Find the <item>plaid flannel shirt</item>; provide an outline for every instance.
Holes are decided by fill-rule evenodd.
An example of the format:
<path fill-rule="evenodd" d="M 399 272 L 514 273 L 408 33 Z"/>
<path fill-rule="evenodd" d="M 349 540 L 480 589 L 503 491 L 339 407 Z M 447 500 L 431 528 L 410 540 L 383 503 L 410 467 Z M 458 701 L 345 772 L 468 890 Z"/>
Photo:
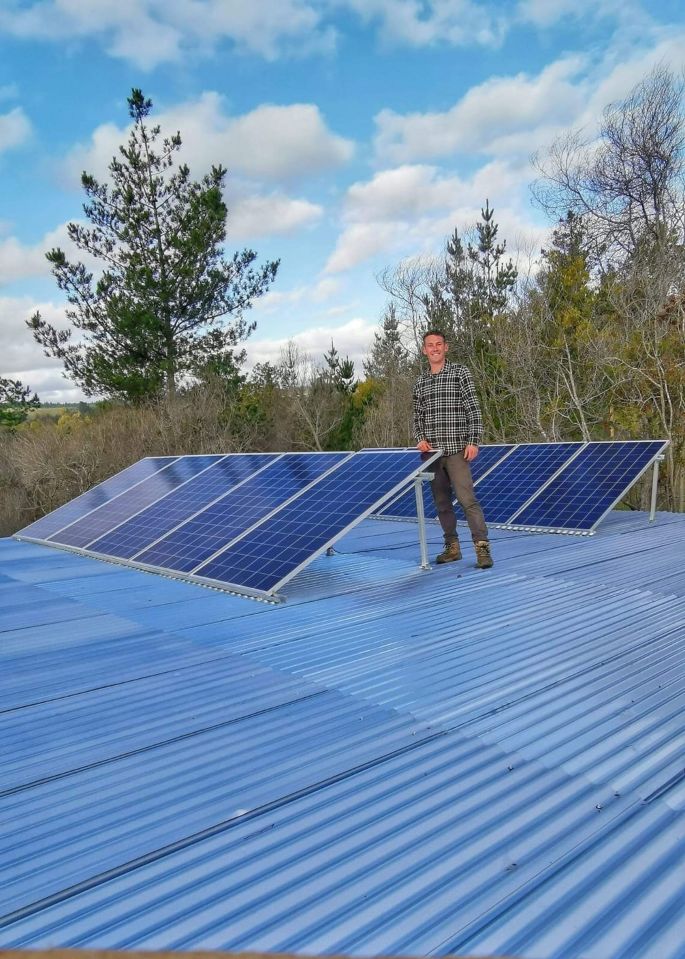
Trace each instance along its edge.
<path fill-rule="evenodd" d="M 414 385 L 413 394 L 414 436 L 417 443 L 425 438 L 436 449 L 442 449 L 445 455 L 452 455 L 461 451 L 468 445 L 480 445 L 483 433 L 482 415 L 471 372 L 465 365 L 446 362 L 442 370 L 435 374 L 428 372 L 421 374 Z"/>

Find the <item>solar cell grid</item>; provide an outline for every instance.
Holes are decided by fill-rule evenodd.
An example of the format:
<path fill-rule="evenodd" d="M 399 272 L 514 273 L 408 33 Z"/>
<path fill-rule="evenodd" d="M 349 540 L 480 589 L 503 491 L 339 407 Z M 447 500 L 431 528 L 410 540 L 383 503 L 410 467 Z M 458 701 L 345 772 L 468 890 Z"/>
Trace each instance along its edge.
<path fill-rule="evenodd" d="M 221 458 L 220 456 L 188 456 L 176 460 L 162 470 L 70 526 L 51 537 L 50 542 L 82 548 L 86 548 L 92 542 L 132 516 L 159 499 Z"/>
<path fill-rule="evenodd" d="M 664 441 L 628 441 L 616 443 L 590 442 L 552 482 L 518 513 L 509 522 L 514 526 L 590 532 L 665 447 Z"/>
<path fill-rule="evenodd" d="M 504 459 L 499 462 L 480 482 L 476 492 L 487 523 L 504 525 L 527 501 L 536 492 L 582 447 L 583 443 L 523 444 L 517 447 Z M 456 509 L 458 516 L 463 517 L 463 512 L 457 504 Z"/>
<path fill-rule="evenodd" d="M 187 573 L 208 560 L 220 549 L 283 503 L 349 455 L 349 453 L 285 454 L 265 470 L 253 476 L 240 486 L 198 514 L 150 548 L 143 551 L 134 558 L 136 562 Z"/>
<path fill-rule="evenodd" d="M 256 527 L 215 558 L 194 571 L 195 575 L 215 581 L 268 593 L 277 590 L 301 568 L 303 564 L 324 550 L 328 544 L 355 522 L 361 519 L 385 496 L 390 494 L 431 461 L 414 451 L 361 452 L 344 462 L 328 476 L 270 517 L 268 522 Z"/>
<path fill-rule="evenodd" d="M 274 462 L 280 454 L 229 454 L 155 503 L 103 536 L 89 544 L 89 550 L 106 555 L 129 559 L 168 533 L 178 525 L 233 488 L 260 469 Z"/>
<path fill-rule="evenodd" d="M 82 494 L 21 530 L 17 535 L 45 540 L 138 483 L 148 478 L 173 462 L 178 457 L 150 457 L 135 463 Z"/>

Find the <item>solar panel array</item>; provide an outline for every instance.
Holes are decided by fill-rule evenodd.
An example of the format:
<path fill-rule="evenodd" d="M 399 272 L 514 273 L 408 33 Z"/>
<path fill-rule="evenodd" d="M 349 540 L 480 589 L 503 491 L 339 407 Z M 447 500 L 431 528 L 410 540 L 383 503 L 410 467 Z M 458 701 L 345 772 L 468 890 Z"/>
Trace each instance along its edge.
<path fill-rule="evenodd" d="M 31 540 L 252 595 L 272 597 L 304 567 L 368 514 L 392 518 L 416 517 L 414 479 L 442 454 L 421 454 L 413 448 L 322 453 L 240 454 L 147 458 L 142 460 L 16 534 L 18 538 Z M 486 522 L 503 527 L 589 533 L 664 450 L 666 441 L 648 441 L 493 445 L 483 447 L 471 467 Z M 422 485 L 426 517 L 437 516 L 426 482 Z"/>
<path fill-rule="evenodd" d="M 508 528 L 589 534 L 653 463 L 666 447 L 668 441 L 658 440 L 605 442 L 498 445 L 482 447 L 472 467 L 477 496 L 488 524 Z M 396 498 L 376 514 L 379 518 L 392 519 L 416 518 L 415 496 L 413 490 Z M 428 519 L 437 517 L 428 483 L 424 487 L 424 510 Z M 461 508 L 455 503 L 458 518 L 465 518 Z"/>
<path fill-rule="evenodd" d="M 19 532 L 18 537 L 253 595 L 271 597 L 300 570 L 358 522 L 406 486 L 433 459 L 410 449 L 381 451 L 266 454 L 239 454 L 151 458 L 143 460 Z"/>

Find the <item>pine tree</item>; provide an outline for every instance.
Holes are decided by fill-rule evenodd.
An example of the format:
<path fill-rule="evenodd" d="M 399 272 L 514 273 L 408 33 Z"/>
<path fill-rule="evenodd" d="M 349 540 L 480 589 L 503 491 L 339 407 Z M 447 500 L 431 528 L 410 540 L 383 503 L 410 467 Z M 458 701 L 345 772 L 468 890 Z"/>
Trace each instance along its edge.
<path fill-rule="evenodd" d="M 324 354 L 324 360 L 328 369 L 327 374 L 331 382 L 338 391 L 349 396 L 354 390 L 356 385 L 354 363 L 347 357 L 342 361 L 339 353 L 335 347 L 332 340 L 330 352 Z"/>
<path fill-rule="evenodd" d="M 30 411 L 40 406 L 40 402 L 36 393 L 31 393 L 30 387 L 24 387 L 20 381 L 7 379 L 0 377 L 0 426 L 13 430 L 26 420 Z"/>
<path fill-rule="evenodd" d="M 505 261 L 506 241 L 498 242 L 499 225 L 494 221 L 494 211 L 486 198 L 486 206 L 481 211 L 481 221 L 476 225 L 477 243 L 468 243 L 466 249 L 456 229 L 448 241 L 446 267 L 448 289 L 457 326 L 468 321 L 487 324 L 506 307 L 517 280 L 518 273 L 511 259 Z"/>
<path fill-rule="evenodd" d="M 255 268 L 256 254 L 248 248 L 226 259 L 222 250 L 226 234 L 227 210 L 222 193 L 227 170 L 217 165 L 198 182 L 192 181 L 187 164 L 175 165 L 182 138 L 179 133 L 160 141 L 160 127 L 147 125 L 153 103 L 135 88 L 127 101 L 133 125 L 128 141 L 109 165 L 111 184 L 84 173 L 81 181 L 88 199 L 83 209 L 91 226 L 70 223 L 67 232 L 78 249 L 99 261 L 103 270 L 97 279 L 82 262 L 72 263 L 59 247 L 46 254 L 59 287 L 67 294 L 70 329 L 62 331 L 48 324 L 37 312 L 27 323 L 46 354 L 62 359 L 67 373 L 88 393 L 142 400 L 165 392 L 172 398 L 182 378 L 199 374 L 208 367 L 229 368 L 236 345 L 255 328 L 243 316 L 255 298 L 265 292 L 277 273 L 277 261 Z"/>
<path fill-rule="evenodd" d="M 407 369 L 409 362 L 409 353 L 402 341 L 399 321 L 394 303 L 390 303 L 387 308 L 382 320 L 381 331 L 374 334 L 374 339 L 368 359 L 364 361 L 363 368 L 366 376 L 379 380 L 391 380 L 399 374 Z"/>

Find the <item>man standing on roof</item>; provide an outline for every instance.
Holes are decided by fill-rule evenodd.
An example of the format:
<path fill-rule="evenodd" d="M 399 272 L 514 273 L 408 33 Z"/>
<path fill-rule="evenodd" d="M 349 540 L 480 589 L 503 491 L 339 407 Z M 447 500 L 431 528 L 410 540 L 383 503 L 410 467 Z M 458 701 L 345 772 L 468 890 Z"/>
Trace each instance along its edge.
<path fill-rule="evenodd" d="M 435 558 L 440 565 L 462 559 L 457 532 L 457 521 L 453 503 L 453 490 L 467 520 L 476 551 L 477 566 L 483 569 L 493 567 L 493 562 L 483 513 L 474 491 L 470 462 L 476 458 L 483 431 L 481 412 L 471 372 L 465 365 L 447 362 L 448 344 L 442 331 L 430 329 L 424 334 L 422 352 L 428 358 L 429 370 L 418 377 L 413 392 L 414 434 L 420 452 L 442 449 L 444 455 L 430 467 L 436 475 L 431 483 L 433 497 L 444 536 L 445 550 Z"/>

